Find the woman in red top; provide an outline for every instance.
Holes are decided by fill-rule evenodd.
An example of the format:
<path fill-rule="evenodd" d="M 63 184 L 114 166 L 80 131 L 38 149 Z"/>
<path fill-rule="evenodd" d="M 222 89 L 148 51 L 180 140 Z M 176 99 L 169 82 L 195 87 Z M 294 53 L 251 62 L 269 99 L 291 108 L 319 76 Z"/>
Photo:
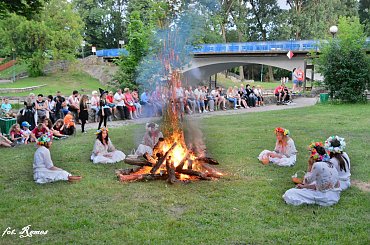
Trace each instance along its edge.
<path fill-rule="evenodd" d="M 114 96 L 113 91 L 110 91 L 106 97 L 107 105 L 111 108 L 111 112 L 114 118 L 116 118 L 115 113 L 115 107 L 116 105 L 114 103 Z"/>
<path fill-rule="evenodd" d="M 124 91 L 124 100 L 125 104 L 128 109 L 130 113 L 130 119 L 138 118 L 136 111 L 135 105 L 134 104 L 134 100 L 130 92 L 129 88 L 125 88 Z M 134 112 L 134 116 L 133 118 L 133 114 Z"/>

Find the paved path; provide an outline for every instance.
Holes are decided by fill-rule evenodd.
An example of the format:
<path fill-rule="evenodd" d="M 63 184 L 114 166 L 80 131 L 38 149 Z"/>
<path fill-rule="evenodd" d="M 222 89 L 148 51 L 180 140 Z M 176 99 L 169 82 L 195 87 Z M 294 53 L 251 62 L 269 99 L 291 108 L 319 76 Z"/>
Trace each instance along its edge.
<path fill-rule="evenodd" d="M 301 97 L 295 99 L 293 104 L 289 105 L 280 105 L 272 104 L 265 106 L 261 107 L 257 107 L 246 109 L 219 111 L 204 113 L 201 114 L 197 113 L 190 116 L 189 117 L 200 119 L 201 118 L 207 118 L 215 116 L 224 115 L 232 115 L 250 113 L 265 111 L 285 110 L 304 107 L 311 106 L 315 105 L 318 99 L 316 98 L 311 98 Z M 153 118 L 141 118 L 133 120 L 126 120 L 108 121 L 107 125 L 109 128 L 113 127 L 117 127 L 125 125 L 142 124 L 151 121 L 155 121 L 161 119 L 158 117 Z M 89 123 L 84 127 L 87 129 L 92 129 L 94 130 L 98 128 L 98 123 Z M 80 126 L 78 126 L 78 133 L 80 130 Z"/>

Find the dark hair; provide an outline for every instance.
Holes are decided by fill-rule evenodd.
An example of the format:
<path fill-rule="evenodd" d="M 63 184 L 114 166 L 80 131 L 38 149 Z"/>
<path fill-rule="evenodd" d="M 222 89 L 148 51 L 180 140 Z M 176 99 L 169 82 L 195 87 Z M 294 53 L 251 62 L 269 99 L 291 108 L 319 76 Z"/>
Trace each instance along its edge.
<path fill-rule="evenodd" d="M 104 131 L 101 131 L 97 136 L 97 140 L 98 138 L 103 145 L 104 145 L 103 139 L 102 136 L 102 132 Z M 107 131 L 106 142 L 107 144 L 108 142 L 109 136 Z"/>
<path fill-rule="evenodd" d="M 335 138 L 335 140 L 334 138 L 331 142 L 331 146 L 334 147 L 340 147 L 340 145 L 341 145 L 339 140 Z"/>
<path fill-rule="evenodd" d="M 325 155 L 326 153 L 325 148 L 321 146 L 315 146 L 314 148 L 316 149 L 317 153 L 321 155 Z"/>
<path fill-rule="evenodd" d="M 38 98 L 39 96 L 43 97 L 43 94 L 38 94 Z"/>
<path fill-rule="evenodd" d="M 78 92 L 79 91 L 75 90 L 73 91 L 73 95 L 78 94 Z"/>
<path fill-rule="evenodd" d="M 293 68 L 293 73 L 296 69 L 297 68 Z"/>
<path fill-rule="evenodd" d="M 339 164 L 340 170 L 344 170 L 346 172 L 347 168 L 346 170 L 346 162 L 348 167 L 349 167 L 348 160 L 344 157 L 343 157 L 342 153 L 336 153 L 330 152 L 330 158 L 336 158 L 338 160 Z"/>
<path fill-rule="evenodd" d="M 48 98 L 52 100 L 53 98 L 53 96 L 52 95 L 48 95 Z"/>

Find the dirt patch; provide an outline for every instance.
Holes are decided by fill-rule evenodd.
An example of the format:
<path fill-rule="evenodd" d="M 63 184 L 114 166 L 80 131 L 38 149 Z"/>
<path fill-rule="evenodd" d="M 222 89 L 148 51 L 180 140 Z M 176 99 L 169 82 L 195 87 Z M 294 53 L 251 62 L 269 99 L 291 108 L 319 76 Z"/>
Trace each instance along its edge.
<path fill-rule="evenodd" d="M 357 180 L 352 180 L 351 183 L 354 187 L 355 186 L 361 190 L 365 192 L 370 192 L 370 183 L 366 182 L 364 182 Z"/>

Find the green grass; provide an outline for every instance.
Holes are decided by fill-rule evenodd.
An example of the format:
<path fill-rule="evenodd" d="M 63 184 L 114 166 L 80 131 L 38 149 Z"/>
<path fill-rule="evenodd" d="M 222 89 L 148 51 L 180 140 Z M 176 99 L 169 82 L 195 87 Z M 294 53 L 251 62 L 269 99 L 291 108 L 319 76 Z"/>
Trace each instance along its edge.
<path fill-rule="evenodd" d="M 209 155 L 221 161 L 219 167 L 226 175 L 218 181 L 200 181 L 185 185 L 169 185 L 162 181 L 142 182 L 122 184 L 117 181 L 114 174 L 115 169 L 129 167 L 123 163 L 112 165 L 94 165 L 88 160 L 95 140 L 92 133 L 53 143 L 51 151 L 54 164 L 69 171 L 82 174 L 83 179 L 80 183 L 70 184 L 61 182 L 45 185 L 36 185 L 32 179 L 32 161 L 35 147 L 25 146 L 14 149 L 0 149 L 1 163 L 0 187 L 1 191 L 0 208 L 0 222 L 4 231 L 7 226 L 18 230 L 30 223 L 33 229 L 50 230 L 47 235 L 24 239 L 8 235 L 0 238 L 0 244 L 18 244 L 22 243 L 43 244 L 369 244 L 370 220 L 370 194 L 353 187 L 343 193 L 338 204 L 331 207 L 307 206 L 294 207 L 286 205 L 281 197 L 286 190 L 293 187 L 290 176 L 298 170 L 306 170 L 308 154 L 306 147 L 311 141 L 324 140 L 330 135 L 337 134 L 345 138 L 347 143 L 347 150 L 352 162 L 352 179 L 370 182 L 369 124 L 370 105 L 332 105 L 328 104 L 305 108 L 227 116 L 210 117 L 200 121 L 200 126 L 205 136 Z M 275 141 L 273 130 L 278 125 L 289 129 L 299 151 L 297 163 L 294 167 L 263 166 L 256 158 L 260 151 L 273 148 Z M 127 153 L 137 144 L 143 132 L 143 124 L 110 129 L 110 135 L 115 146 Z"/>
<path fill-rule="evenodd" d="M 18 74 L 26 71 L 27 69 L 27 65 L 24 63 L 19 63 L 21 64 L 16 64 L 13 66 L 5 70 L 1 71 L 0 72 L 0 78 L 12 78 L 14 73 L 16 75 Z"/>
<path fill-rule="evenodd" d="M 58 90 L 62 92 L 63 95 L 67 96 L 71 95 L 73 90 L 78 90 L 82 94 L 91 94 L 91 91 L 96 90 L 102 86 L 97 79 L 93 78 L 86 73 L 77 71 L 71 71 L 67 72 L 61 72 L 40 77 L 32 78 L 25 78 L 17 81 L 13 83 L 0 84 L 0 88 L 21 88 L 46 84 L 46 86 L 27 92 L 15 93 L 10 93 L 6 94 L 8 96 L 27 96 L 31 92 L 37 94 L 41 93 L 45 96 L 50 94 L 55 95 Z M 1 96 L 6 95 L 4 94 L 0 94 Z"/>

